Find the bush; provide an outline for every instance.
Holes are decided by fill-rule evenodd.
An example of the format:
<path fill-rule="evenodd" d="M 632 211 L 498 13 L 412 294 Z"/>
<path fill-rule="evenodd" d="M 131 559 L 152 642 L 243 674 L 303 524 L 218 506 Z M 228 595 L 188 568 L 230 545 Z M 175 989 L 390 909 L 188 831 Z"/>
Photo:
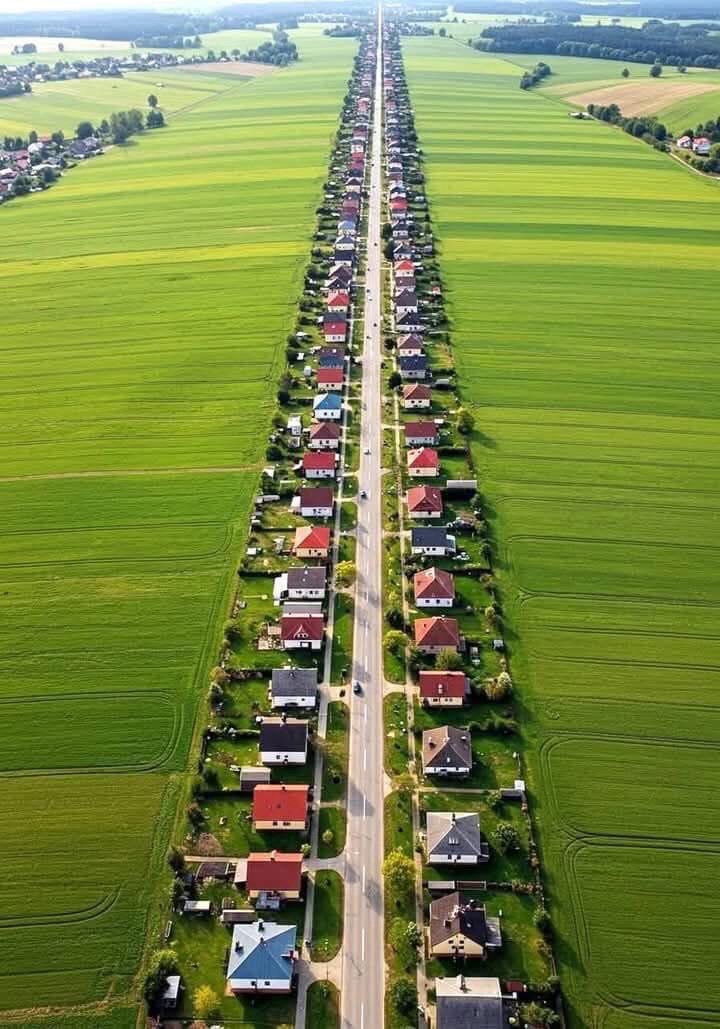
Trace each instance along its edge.
<path fill-rule="evenodd" d="M 389 994 L 391 1002 L 397 1011 L 408 1016 L 416 1012 L 417 1004 L 417 991 L 415 982 L 406 977 L 400 977 L 391 982 L 389 989 Z"/>
<path fill-rule="evenodd" d="M 506 854 L 510 852 L 516 852 L 520 850 L 520 839 L 518 831 L 512 823 L 500 822 L 493 834 L 493 838 L 498 849 L 501 854 Z"/>
<path fill-rule="evenodd" d="M 143 992 L 144 998 L 151 1012 L 155 1011 L 159 1004 L 166 987 L 166 980 L 169 975 L 177 974 L 178 968 L 177 956 L 172 949 L 168 948 L 156 951 L 151 958 L 149 969 L 144 981 Z"/>

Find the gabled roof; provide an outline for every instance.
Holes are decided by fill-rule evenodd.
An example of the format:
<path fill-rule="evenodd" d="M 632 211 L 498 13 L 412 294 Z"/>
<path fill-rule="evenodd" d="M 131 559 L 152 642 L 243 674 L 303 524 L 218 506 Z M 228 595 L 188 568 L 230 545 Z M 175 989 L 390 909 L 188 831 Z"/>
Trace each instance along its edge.
<path fill-rule="evenodd" d="M 454 978 L 435 978 L 436 1002 L 436 1017 L 437 1029 L 503 1029 L 505 1024 L 500 983 L 497 978 L 467 977 L 460 975 Z"/>
<path fill-rule="evenodd" d="M 468 768 L 472 766 L 472 755 L 471 742 L 469 730 L 451 726 L 443 726 L 423 731 L 422 742 L 423 765 L 427 768 L 441 767 L 456 768 Z"/>
<path fill-rule="evenodd" d="M 281 668 L 272 670 L 271 688 L 273 697 L 303 697 L 316 695 L 318 687 L 318 674 L 316 668 Z M 312 569 L 312 571 L 320 571 L 325 576 L 325 568 Z"/>
<path fill-rule="evenodd" d="M 344 369 L 340 367 L 333 367 L 329 368 L 319 368 L 316 375 L 318 384 L 342 384 L 344 381 Z"/>
<path fill-rule="evenodd" d="M 288 589 L 324 589 L 326 585 L 327 573 L 325 566 L 320 565 L 316 566 L 298 566 L 289 568 L 286 573 L 286 580 Z M 305 678 L 309 675 L 315 682 L 317 678 L 316 669 L 274 669 L 273 674 L 273 685 L 275 681 L 275 673 L 282 673 L 283 677 L 295 680 Z"/>
<path fill-rule="evenodd" d="M 454 578 L 451 573 L 442 569 L 434 568 L 424 569 L 417 572 L 414 577 L 414 592 L 416 599 L 454 599 L 455 595 Z"/>
<path fill-rule="evenodd" d="M 328 307 L 335 306 L 342 306 L 346 308 L 349 306 L 350 300 L 348 292 L 343 290 L 336 290 L 330 292 L 327 299 L 327 303 Z"/>
<path fill-rule="evenodd" d="M 482 841 L 479 816 L 476 812 L 439 812 L 429 811 L 427 815 L 426 837 L 428 854 L 449 854 L 478 857 L 482 856 Z"/>
<path fill-rule="evenodd" d="M 303 855 L 299 853 L 281 853 L 274 850 L 268 853 L 250 853 L 247 858 L 246 883 L 247 891 L 286 892 L 299 891 L 302 880 Z"/>
<path fill-rule="evenodd" d="M 341 325 L 347 328 L 347 318 L 345 314 L 338 312 L 326 312 L 323 316 L 323 325 L 325 329 L 332 326 Z"/>
<path fill-rule="evenodd" d="M 304 527 L 298 527 L 295 531 L 293 550 L 297 551 L 302 550 L 318 550 L 327 551 L 330 546 L 330 528 L 322 526 L 306 526 Z M 313 504 L 307 506 L 326 506 L 323 504 Z"/>
<path fill-rule="evenodd" d="M 431 388 L 426 385 L 418 383 L 414 383 L 403 386 L 403 399 L 425 399 L 430 400 L 432 396 Z"/>
<path fill-rule="evenodd" d="M 281 925 L 259 920 L 250 924 L 234 924 L 226 976 L 227 980 L 256 980 L 260 982 L 267 980 L 286 980 L 290 982 L 293 973 L 296 936 L 297 930 L 296 926 Z"/>
<path fill-rule="evenodd" d="M 414 371 L 425 370 L 427 369 L 427 357 L 423 354 L 418 355 L 412 355 L 404 356 L 400 355 L 398 359 L 399 366 L 401 370 L 409 371 L 414 370 Z"/>
<path fill-rule="evenodd" d="M 439 458 L 436 450 L 428 447 L 422 447 L 419 449 L 412 449 L 408 451 L 407 461 L 409 469 L 422 469 L 437 470 L 439 467 Z"/>
<path fill-rule="evenodd" d="M 412 291 L 403 287 L 395 296 L 395 302 L 396 306 L 405 307 L 418 307 L 418 300 L 416 294 Z"/>
<path fill-rule="evenodd" d="M 450 541 L 446 527 L 442 526 L 423 526 L 421 527 L 413 527 L 411 531 L 411 545 L 414 547 L 446 547 Z"/>
<path fill-rule="evenodd" d="M 487 923 L 485 907 L 468 895 L 458 892 L 453 892 L 432 902 L 430 906 L 430 941 L 433 948 L 459 934 L 482 947 L 486 945 L 490 936 Z"/>
<path fill-rule="evenodd" d="M 433 486 L 423 485 L 408 488 L 407 493 L 407 504 L 409 512 L 442 512 L 443 508 L 442 493 L 439 487 Z"/>
<path fill-rule="evenodd" d="M 273 821 L 288 821 L 295 822 L 307 820 L 307 812 L 309 789 L 308 785 L 257 784 L 253 792 L 253 819 L 260 822 Z"/>
<path fill-rule="evenodd" d="M 394 266 L 395 272 L 414 272 L 415 266 L 413 261 L 404 257 L 403 259 L 396 261 Z"/>
<path fill-rule="evenodd" d="M 331 487 L 323 486 L 315 487 L 303 487 L 299 489 L 300 507 L 303 508 L 311 507 L 316 508 L 331 508 L 334 504 L 334 493 Z M 311 531 L 311 527 L 301 527 L 300 530 L 296 530 L 296 544 L 297 542 L 297 531 L 306 532 Z M 329 533 L 330 529 L 324 529 L 321 531 Z"/>
<path fill-rule="evenodd" d="M 321 393 L 316 395 L 313 401 L 313 410 L 339 410 L 342 406 L 342 399 L 337 393 Z"/>
<path fill-rule="evenodd" d="M 414 627 L 416 644 L 437 647 L 457 647 L 459 642 L 459 631 L 456 619 L 439 616 L 415 619 Z"/>
<path fill-rule="evenodd" d="M 340 439 L 342 432 L 342 428 L 337 422 L 321 421 L 322 422 L 312 423 L 309 429 L 309 439 L 314 440 L 318 439 L 325 440 L 335 440 Z M 323 369 L 319 371 L 336 373 L 337 369 Z"/>
<path fill-rule="evenodd" d="M 260 726 L 259 747 L 260 751 L 280 751 L 297 752 L 306 749 L 308 734 L 308 723 L 304 720 L 276 718 L 265 718 Z M 288 628 L 293 628 L 296 623 L 305 623 L 294 630 L 310 633 L 315 627 L 311 623 L 319 620 L 322 634 L 322 616 L 283 616 L 281 623 L 284 630 L 286 619 L 294 624 Z"/>
<path fill-rule="evenodd" d="M 336 463 L 336 455 L 333 451 L 323 450 L 313 450 L 304 452 L 302 463 L 304 471 L 317 470 L 334 470 Z"/>
<path fill-rule="evenodd" d="M 419 675 L 419 693 L 421 698 L 430 698 L 435 699 L 445 697 L 464 698 L 468 688 L 468 679 L 463 671 L 437 671 L 422 670 Z"/>
<path fill-rule="evenodd" d="M 419 421 L 415 422 L 407 422 L 404 427 L 404 432 L 406 439 L 428 438 L 431 437 L 435 440 L 438 434 L 438 428 L 434 422 L 424 421 Z"/>

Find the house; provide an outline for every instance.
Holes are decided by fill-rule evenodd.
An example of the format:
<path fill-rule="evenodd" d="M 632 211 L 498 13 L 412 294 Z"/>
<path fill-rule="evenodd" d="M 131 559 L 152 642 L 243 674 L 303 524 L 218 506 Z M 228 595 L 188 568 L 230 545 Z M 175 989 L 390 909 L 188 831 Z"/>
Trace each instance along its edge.
<path fill-rule="evenodd" d="M 226 975 L 229 992 L 236 994 L 242 993 L 267 994 L 290 993 L 296 960 L 296 926 L 278 924 L 259 920 L 249 924 L 234 924 Z"/>
<path fill-rule="evenodd" d="M 163 1011 L 174 1011 L 178 1005 L 181 986 L 181 975 L 171 975 L 166 977 L 165 982 L 165 989 L 161 998 L 161 1004 Z"/>
<path fill-rule="evenodd" d="M 303 855 L 299 853 L 282 853 L 274 850 L 268 853 L 252 853 L 248 855 L 245 874 L 245 885 L 250 900 L 258 900 L 263 895 L 268 895 L 272 898 L 283 900 L 296 900 L 300 897 L 303 869 Z"/>
<path fill-rule="evenodd" d="M 318 354 L 318 368 L 337 368 L 344 369 L 346 354 L 344 346 L 322 346 Z"/>
<path fill-rule="evenodd" d="M 292 550 L 294 555 L 301 558 L 327 558 L 330 550 L 330 529 L 322 526 L 305 526 L 296 528 Z"/>
<path fill-rule="evenodd" d="M 302 470 L 305 477 L 309 479 L 319 479 L 334 478 L 336 474 L 336 466 L 338 458 L 337 454 L 328 450 L 311 450 L 304 453 L 302 461 Z"/>
<path fill-rule="evenodd" d="M 452 607 L 455 597 L 454 577 L 451 573 L 440 568 L 434 567 L 418 571 L 413 578 L 415 604 L 419 607 Z"/>
<path fill-rule="evenodd" d="M 407 410 L 412 409 L 429 409 L 432 401 L 432 391 L 427 385 L 413 383 L 403 386 L 402 400 L 403 408 Z"/>
<path fill-rule="evenodd" d="M 428 445 L 433 446 L 437 444 L 439 433 L 438 427 L 434 422 L 426 421 L 419 422 L 409 422 L 404 427 L 405 445 L 409 447 L 416 447 Z"/>
<path fill-rule="evenodd" d="M 460 637 L 456 619 L 443 616 L 435 616 L 427 618 L 416 619 L 414 625 L 415 643 L 422 654 L 435 655 L 448 648 L 459 652 L 460 646 Z"/>
<path fill-rule="evenodd" d="M 324 636 L 324 618 L 322 614 L 285 614 L 280 617 L 280 639 L 283 650 L 302 649 L 316 651 L 321 649 Z"/>
<path fill-rule="evenodd" d="M 287 420 L 287 430 L 291 437 L 298 439 L 301 437 L 303 428 L 301 416 L 294 415 L 296 416 L 290 416 Z"/>
<path fill-rule="evenodd" d="M 343 264 L 333 264 L 328 273 L 328 283 L 338 281 L 338 285 L 330 288 L 337 289 L 347 289 L 352 282 L 353 276 L 352 270 Z"/>
<path fill-rule="evenodd" d="M 471 740 L 469 730 L 453 726 L 443 726 L 423 731 L 422 742 L 422 762 L 424 775 L 448 775 L 461 776 L 468 775 L 472 768 L 472 757 Z"/>
<path fill-rule="evenodd" d="M 425 447 L 418 449 L 412 449 L 408 451 L 407 458 L 408 473 L 412 477 L 437 477 L 440 473 L 440 462 L 438 453 L 435 449 Z"/>
<path fill-rule="evenodd" d="M 436 1006 L 436 1029 L 504 1029 L 507 1023 L 503 1011 L 502 997 L 499 979 L 486 977 L 467 977 L 460 975 L 453 978 L 435 978 Z"/>
<path fill-rule="evenodd" d="M 450 706 L 457 707 L 462 706 L 469 694 L 470 690 L 469 680 L 463 671 L 432 671 L 424 670 L 419 672 L 419 695 L 422 704 L 432 707 Z"/>
<path fill-rule="evenodd" d="M 686 149 L 692 149 L 693 139 L 689 136 L 685 135 L 677 139 L 677 144 L 679 148 Z"/>
<path fill-rule="evenodd" d="M 423 331 L 423 326 L 419 319 L 419 315 L 414 313 L 407 313 L 401 314 L 395 310 L 394 322 L 396 331 L 400 333 L 413 333 Z M 401 232 L 396 232 L 395 235 L 400 236 Z"/>
<path fill-rule="evenodd" d="M 308 722 L 282 716 L 263 719 L 260 729 L 259 748 L 261 762 L 265 765 L 305 764 L 307 757 L 308 735 Z"/>
<path fill-rule="evenodd" d="M 411 518 L 441 518 L 443 511 L 442 493 L 439 487 L 423 485 L 410 487 L 407 491 L 406 498 L 408 513 Z"/>
<path fill-rule="evenodd" d="M 270 686 L 271 698 L 271 707 L 277 708 L 293 707 L 311 709 L 315 708 L 318 692 L 318 674 L 316 668 L 282 668 L 273 670 Z"/>
<path fill-rule="evenodd" d="M 489 847 L 482 839 L 478 812 L 444 812 L 428 811 L 426 818 L 426 847 L 428 863 L 435 865 L 450 864 L 475 865 L 489 861 Z"/>
<path fill-rule="evenodd" d="M 398 367 L 401 375 L 404 380 L 412 379 L 417 380 L 425 379 L 427 374 L 427 357 L 423 354 L 413 356 L 398 356 Z"/>
<path fill-rule="evenodd" d="M 403 258 L 403 259 L 395 261 L 393 268 L 394 276 L 396 280 L 401 281 L 404 279 L 415 276 L 415 266 L 413 261 L 407 258 Z"/>
<path fill-rule="evenodd" d="M 316 420 L 326 420 L 339 421 L 342 417 L 342 398 L 335 393 L 331 392 L 326 392 L 317 394 L 313 401 L 313 415 Z"/>
<path fill-rule="evenodd" d="M 422 337 L 417 334 L 406 334 L 398 338 L 396 349 L 398 357 L 426 356 L 425 353 Z"/>
<path fill-rule="evenodd" d="M 212 914 L 212 905 L 210 900 L 185 900 L 183 904 L 182 912 L 187 915 L 204 917 Z"/>
<path fill-rule="evenodd" d="M 350 305 L 350 300 L 349 293 L 344 290 L 336 290 L 330 292 L 327 299 L 327 310 L 334 313 L 345 313 Z"/>
<path fill-rule="evenodd" d="M 308 446 L 314 450 L 322 449 L 331 450 L 338 450 L 340 445 L 342 434 L 342 428 L 335 422 L 325 422 L 312 423 L 308 431 Z M 336 370 L 326 370 L 334 372 Z"/>
<path fill-rule="evenodd" d="M 707 155 L 711 153 L 712 141 L 706 137 L 703 136 L 699 137 L 695 137 L 692 144 L 692 148 L 695 154 L 700 155 Z"/>
<path fill-rule="evenodd" d="M 396 313 L 398 316 L 406 314 L 416 314 L 418 311 L 418 300 L 416 294 L 409 289 L 403 288 L 396 295 L 394 300 Z"/>
<path fill-rule="evenodd" d="M 334 246 L 336 251 L 349 252 L 353 252 L 355 249 L 356 242 L 353 236 L 347 235 L 341 235 L 336 240 Z"/>
<path fill-rule="evenodd" d="M 487 916 L 485 906 L 462 892 L 453 892 L 432 902 L 430 906 L 430 925 L 429 929 L 430 951 L 433 956 L 448 957 L 464 957 L 484 959 L 502 946 L 500 918 Z"/>
<path fill-rule="evenodd" d="M 333 261 L 335 264 L 339 264 L 347 266 L 352 269 L 356 262 L 356 258 L 354 252 L 350 250 L 343 250 L 335 249 L 333 253 Z"/>
<path fill-rule="evenodd" d="M 322 329 L 325 340 L 329 343 L 333 342 L 344 343 L 347 337 L 348 325 L 347 319 L 342 315 L 334 312 L 330 312 L 324 316 Z"/>
<path fill-rule="evenodd" d="M 318 388 L 324 391 L 342 391 L 344 384 L 345 375 L 343 368 L 319 368 L 316 374 L 316 379 Z"/>
<path fill-rule="evenodd" d="M 271 781 L 271 773 L 270 769 L 259 766 L 241 766 L 239 773 L 239 787 L 241 791 L 252 794 L 255 788 L 259 784 L 269 784 Z"/>
<path fill-rule="evenodd" d="M 306 566 L 292 567 L 285 573 L 287 596 L 289 600 L 324 600 L 326 588 L 326 578 L 327 574 L 325 566 Z"/>
<path fill-rule="evenodd" d="M 293 503 L 293 508 L 298 510 L 302 517 L 309 518 L 331 518 L 334 510 L 334 495 L 331 487 L 324 486 L 320 487 L 304 487 L 300 489 L 297 498 L 297 504 Z M 303 536 L 300 541 L 303 545 L 303 549 L 307 549 L 308 538 Z M 294 551 L 297 555 L 298 535 L 296 531 Z M 329 544 L 329 530 L 325 530 L 328 535 L 328 546 Z M 308 532 L 304 528 L 302 532 Z M 316 539 L 321 538 L 317 535 Z"/>
<path fill-rule="evenodd" d="M 305 830 L 308 822 L 308 809 L 309 789 L 308 785 L 257 784 L 253 792 L 252 822 L 254 830 Z"/>

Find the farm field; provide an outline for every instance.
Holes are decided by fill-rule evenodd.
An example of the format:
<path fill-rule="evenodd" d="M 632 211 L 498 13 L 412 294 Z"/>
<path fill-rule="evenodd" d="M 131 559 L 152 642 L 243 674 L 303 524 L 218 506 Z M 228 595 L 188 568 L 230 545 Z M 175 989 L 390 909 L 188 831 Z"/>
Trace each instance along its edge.
<path fill-rule="evenodd" d="M 330 147 L 356 43 L 326 39 L 317 33 L 303 40 L 303 61 L 282 72 L 224 88 L 170 118 L 168 127 L 79 167 L 52 191 L 16 201 L 0 210 L 2 319 L 0 394 L 0 771 L 3 776 L 4 881 L 0 906 L 0 1023 L 78 1029 L 120 1029 L 133 1024 L 134 982 L 149 927 L 153 943 L 165 904 L 160 878 L 179 803 L 184 805 L 189 750 L 219 638 L 265 446 L 286 336 L 292 327 Z"/>
<path fill-rule="evenodd" d="M 720 213 L 718 189 L 626 135 L 598 124 L 574 122 L 558 102 L 518 89 L 518 65 L 437 39 L 403 40 L 408 79 L 426 170 L 464 402 L 474 406 L 478 426 L 475 457 L 495 544 L 514 678 L 522 703 L 528 776 L 556 929 L 556 946 L 571 1026 L 610 1029 L 704 1029 L 720 1021 L 720 991 L 713 976 L 715 930 L 720 908 L 711 879 L 720 854 L 716 798 L 720 782 L 720 656 L 717 498 L 720 487 L 720 371 L 714 332 L 720 313 L 714 282 L 718 251 L 711 228 Z M 677 913 L 682 923 L 682 949 L 676 949 Z"/>

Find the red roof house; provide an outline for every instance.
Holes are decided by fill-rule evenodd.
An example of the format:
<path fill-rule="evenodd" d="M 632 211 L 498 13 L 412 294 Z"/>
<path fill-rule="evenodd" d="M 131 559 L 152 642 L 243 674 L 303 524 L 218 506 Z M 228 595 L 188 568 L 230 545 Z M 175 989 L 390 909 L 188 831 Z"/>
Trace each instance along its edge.
<path fill-rule="evenodd" d="M 308 785 L 289 785 L 259 784 L 254 787 L 252 811 L 253 829 L 289 829 L 304 830 L 307 825 L 307 816 L 309 789 Z"/>
<path fill-rule="evenodd" d="M 431 404 L 432 393 L 431 388 L 425 385 L 413 383 L 403 386 L 403 406 L 405 409 L 422 408 L 429 408 Z"/>
<path fill-rule="evenodd" d="M 344 382 L 344 368 L 319 368 L 316 375 L 318 387 L 325 389 L 342 389 Z"/>
<path fill-rule="evenodd" d="M 283 615 L 280 621 L 281 643 L 284 650 L 301 649 L 317 651 L 321 648 L 324 635 L 324 616 L 320 614 L 304 614 L 302 615 Z"/>
<path fill-rule="evenodd" d="M 246 888 L 250 899 L 255 899 L 262 893 L 269 893 L 284 899 L 298 899 L 301 893 L 303 857 L 301 853 L 281 853 L 274 850 L 268 853 L 252 853 L 248 855 L 246 869 Z"/>
<path fill-rule="evenodd" d="M 337 455 L 331 451 L 323 450 L 311 450 L 304 453 L 302 463 L 303 472 L 307 478 L 334 478 L 335 474 Z"/>
<path fill-rule="evenodd" d="M 440 474 L 440 463 L 437 451 L 432 448 L 424 447 L 419 449 L 413 449 L 408 451 L 407 459 L 409 475 L 415 477 L 434 477 Z"/>
<path fill-rule="evenodd" d="M 296 557 L 308 557 L 327 558 L 330 547 L 330 528 L 323 526 L 305 526 L 296 528 L 292 551 Z"/>
<path fill-rule="evenodd" d="M 432 568 L 419 570 L 413 577 L 415 602 L 418 606 L 441 607 L 451 607 L 455 599 L 454 577 L 451 573 L 440 568 Z"/>
<path fill-rule="evenodd" d="M 446 649 L 459 650 L 460 644 L 460 638 L 458 624 L 455 619 L 442 616 L 416 619 L 414 625 L 415 642 L 419 651 L 426 654 L 436 654 Z"/>
<path fill-rule="evenodd" d="M 442 492 L 438 487 L 424 485 L 411 487 L 407 490 L 406 499 L 409 516 L 415 518 L 439 518 L 443 512 Z"/>
<path fill-rule="evenodd" d="M 419 690 L 421 702 L 430 706 L 462 706 L 469 691 L 468 679 L 463 671 L 444 671 L 440 672 L 428 671 L 421 671 L 419 677 Z"/>
<path fill-rule="evenodd" d="M 338 423 L 334 422 L 323 421 L 310 424 L 308 432 L 308 446 L 312 449 L 324 449 L 337 450 L 342 436 L 342 428 Z M 327 371 L 336 371 L 336 369 L 327 369 Z"/>
<path fill-rule="evenodd" d="M 438 438 L 438 428 L 434 422 L 423 421 L 421 422 L 413 422 L 407 423 L 404 427 L 405 442 L 406 446 L 436 445 Z"/>

